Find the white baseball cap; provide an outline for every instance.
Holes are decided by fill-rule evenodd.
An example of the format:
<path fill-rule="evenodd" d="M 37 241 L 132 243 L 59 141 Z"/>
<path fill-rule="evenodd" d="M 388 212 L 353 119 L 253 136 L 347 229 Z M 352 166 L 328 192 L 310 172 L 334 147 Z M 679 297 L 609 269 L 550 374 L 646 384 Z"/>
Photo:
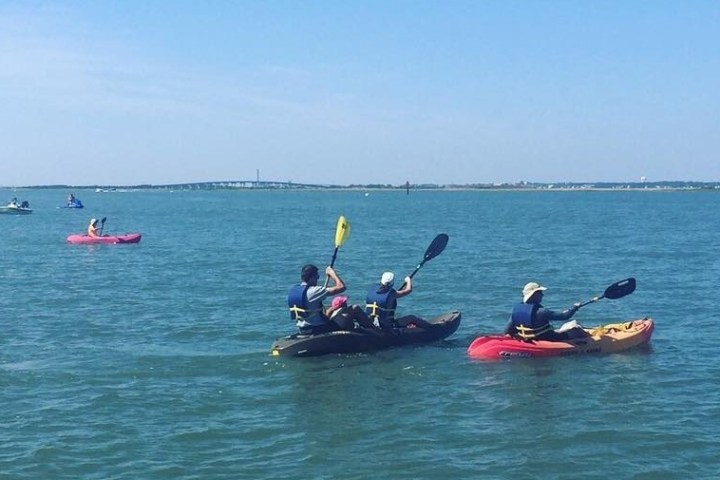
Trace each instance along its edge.
<path fill-rule="evenodd" d="M 394 274 L 391 272 L 384 272 L 381 277 L 381 284 L 384 285 L 388 285 L 392 286 L 394 282 Z"/>

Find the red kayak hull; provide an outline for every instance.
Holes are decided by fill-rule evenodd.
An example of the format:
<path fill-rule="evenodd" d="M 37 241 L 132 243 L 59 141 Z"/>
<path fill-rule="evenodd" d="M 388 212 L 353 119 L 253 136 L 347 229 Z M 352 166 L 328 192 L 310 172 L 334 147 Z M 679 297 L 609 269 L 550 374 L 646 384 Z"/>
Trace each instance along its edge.
<path fill-rule="evenodd" d="M 489 335 L 476 338 L 469 346 L 467 352 L 470 357 L 488 360 L 495 360 L 512 357 L 531 358 L 565 356 L 599 353 L 614 353 L 624 351 L 645 344 L 650 341 L 654 328 L 654 323 L 649 317 L 637 320 L 621 323 L 609 324 L 593 328 L 585 328 L 589 336 L 585 338 L 562 342 L 539 341 L 527 342 L 515 339 L 505 335 Z"/>
<path fill-rule="evenodd" d="M 66 242 L 73 244 L 82 244 L 86 245 L 91 244 L 113 244 L 136 243 L 140 242 L 141 238 L 141 233 L 130 233 L 123 235 L 107 235 L 99 237 L 91 237 L 87 235 L 74 234 L 67 237 Z"/>

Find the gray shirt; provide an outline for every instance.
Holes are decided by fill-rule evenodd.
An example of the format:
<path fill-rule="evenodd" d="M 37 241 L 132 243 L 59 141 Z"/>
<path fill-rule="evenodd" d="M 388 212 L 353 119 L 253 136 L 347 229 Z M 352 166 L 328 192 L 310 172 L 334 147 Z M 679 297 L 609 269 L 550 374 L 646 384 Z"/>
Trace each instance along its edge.
<path fill-rule="evenodd" d="M 327 297 L 328 293 L 326 287 L 322 286 L 310 286 L 307 290 L 307 306 L 306 310 L 310 313 L 306 319 L 300 319 L 296 322 L 298 328 L 323 325 L 327 323 L 326 322 L 323 310 L 322 301 Z"/>

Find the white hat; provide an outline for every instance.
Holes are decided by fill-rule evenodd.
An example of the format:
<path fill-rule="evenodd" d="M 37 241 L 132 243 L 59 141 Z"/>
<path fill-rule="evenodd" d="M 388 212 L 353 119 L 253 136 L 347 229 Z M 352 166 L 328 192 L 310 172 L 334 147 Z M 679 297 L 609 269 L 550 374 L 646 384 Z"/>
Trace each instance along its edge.
<path fill-rule="evenodd" d="M 384 285 L 388 285 L 392 286 L 394 282 L 394 274 L 391 272 L 384 272 L 381 277 L 381 284 Z"/>
<path fill-rule="evenodd" d="M 524 287 L 522 291 L 523 297 L 523 302 L 527 302 L 528 299 L 537 291 L 544 291 L 548 289 L 535 282 L 528 282 Z"/>
<path fill-rule="evenodd" d="M 98 220 L 94 218 L 93 217 L 90 221 L 91 224 L 95 224 L 97 221 Z"/>

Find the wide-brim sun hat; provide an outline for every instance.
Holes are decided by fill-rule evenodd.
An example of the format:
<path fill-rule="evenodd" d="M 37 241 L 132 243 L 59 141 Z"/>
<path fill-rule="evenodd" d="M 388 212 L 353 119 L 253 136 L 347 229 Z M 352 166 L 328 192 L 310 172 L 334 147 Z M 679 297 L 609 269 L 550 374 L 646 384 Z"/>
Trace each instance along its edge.
<path fill-rule="evenodd" d="M 384 272 L 381 277 L 381 284 L 384 285 L 393 285 L 394 281 L 394 274 L 391 272 Z"/>
<path fill-rule="evenodd" d="M 349 297 L 340 295 L 333 298 L 331 305 L 333 309 L 337 309 L 340 308 L 347 302 L 348 298 Z"/>
<path fill-rule="evenodd" d="M 544 291 L 548 289 L 536 282 L 529 282 L 524 286 L 522 291 L 523 297 L 523 302 L 527 302 L 534 293 L 538 291 Z"/>

